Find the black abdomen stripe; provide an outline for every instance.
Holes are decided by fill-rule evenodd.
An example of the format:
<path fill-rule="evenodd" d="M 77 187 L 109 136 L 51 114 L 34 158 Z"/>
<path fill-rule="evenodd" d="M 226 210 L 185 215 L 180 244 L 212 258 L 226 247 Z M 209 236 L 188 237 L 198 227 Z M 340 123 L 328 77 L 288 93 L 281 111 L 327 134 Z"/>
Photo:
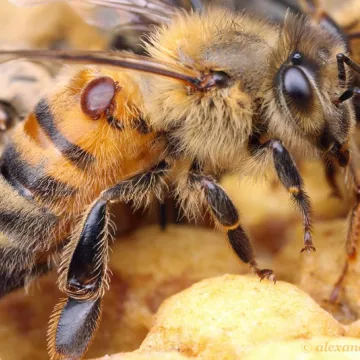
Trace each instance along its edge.
<path fill-rule="evenodd" d="M 52 113 L 47 100 L 43 98 L 37 105 L 35 111 L 35 117 L 39 125 L 52 141 L 57 149 L 59 149 L 62 154 L 66 158 L 79 168 L 84 169 L 89 165 L 95 161 L 95 157 L 91 154 L 77 145 L 70 142 L 57 128 L 54 122 L 54 117 Z"/>
<path fill-rule="evenodd" d="M 3 160 L 1 166 L 1 175 L 23 196 L 28 197 L 25 190 L 29 190 L 36 195 L 46 198 L 53 199 L 74 195 L 76 189 L 71 186 L 44 174 L 44 171 L 40 164 L 35 168 L 22 159 L 20 153 L 15 149 L 13 145 L 10 145 L 3 155 Z"/>

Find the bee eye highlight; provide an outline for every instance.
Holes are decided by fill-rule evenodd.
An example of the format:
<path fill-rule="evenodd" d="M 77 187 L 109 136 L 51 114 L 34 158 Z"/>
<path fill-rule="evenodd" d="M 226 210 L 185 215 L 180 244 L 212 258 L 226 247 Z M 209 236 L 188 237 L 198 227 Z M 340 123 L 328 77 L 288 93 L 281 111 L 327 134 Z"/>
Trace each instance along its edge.
<path fill-rule="evenodd" d="M 298 52 L 297 52 L 293 53 L 293 54 L 291 58 L 291 61 L 293 65 L 301 65 L 303 61 L 303 57 L 302 53 Z"/>
<path fill-rule="evenodd" d="M 312 97 L 312 90 L 311 85 L 306 75 L 300 68 L 296 67 L 289 67 L 284 71 L 283 78 L 283 91 L 290 97 L 292 101 L 299 109 L 306 108 L 310 104 Z"/>

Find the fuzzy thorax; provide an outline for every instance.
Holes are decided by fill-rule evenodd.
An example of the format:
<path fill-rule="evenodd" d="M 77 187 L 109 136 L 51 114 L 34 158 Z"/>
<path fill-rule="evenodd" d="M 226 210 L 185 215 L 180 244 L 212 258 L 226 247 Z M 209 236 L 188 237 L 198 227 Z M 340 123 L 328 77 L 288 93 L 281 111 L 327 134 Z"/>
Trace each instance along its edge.
<path fill-rule="evenodd" d="M 146 49 L 155 58 L 194 69 L 201 75 L 223 70 L 231 79 L 229 86 L 222 88 L 216 87 L 202 91 L 197 91 L 175 80 L 149 76 L 147 87 L 143 89 L 145 108 L 152 126 L 155 130 L 167 133 L 170 141 L 176 143 L 176 153 L 185 155 L 187 159 L 196 159 L 215 169 L 237 170 L 249 155 L 247 151 L 247 142 L 253 130 L 257 107 L 255 103 L 261 84 L 258 78 L 266 64 L 267 55 L 271 48 L 276 27 L 242 14 L 236 14 L 222 10 L 211 9 L 203 14 L 178 14 L 170 25 L 159 29 L 151 38 L 151 43 Z"/>

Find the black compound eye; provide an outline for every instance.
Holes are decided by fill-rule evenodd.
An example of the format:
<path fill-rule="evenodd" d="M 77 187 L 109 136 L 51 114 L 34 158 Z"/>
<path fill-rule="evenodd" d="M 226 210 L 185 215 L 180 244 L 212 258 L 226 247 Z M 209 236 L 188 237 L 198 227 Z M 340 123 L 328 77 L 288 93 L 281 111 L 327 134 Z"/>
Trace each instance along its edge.
<path fill-rule="evenodd" d="M 302 53 L 298 52 L 294 52 L 291 58 L 291 61 L 293 65 L 301 65 L 303 61 L 303 57 Z"/>
<path fill-rule="evenodd" d="M 287 95 L 291 98 L 292 102 L 300 109 L 306 109 L 310 105 L 312 98 L 312 90 L 311 85 L 306 75 L 300 68 L 296 67 L 289 67 L 284 71 L 283 78 L 283 89 Z"/>
<path fill-rule="evenodd" d="M 212 74 L 212 78 L 217 88 L 223 88 L 228 87 L 231 79 L 229 75 L 222 71 L 214 71 Z"/>

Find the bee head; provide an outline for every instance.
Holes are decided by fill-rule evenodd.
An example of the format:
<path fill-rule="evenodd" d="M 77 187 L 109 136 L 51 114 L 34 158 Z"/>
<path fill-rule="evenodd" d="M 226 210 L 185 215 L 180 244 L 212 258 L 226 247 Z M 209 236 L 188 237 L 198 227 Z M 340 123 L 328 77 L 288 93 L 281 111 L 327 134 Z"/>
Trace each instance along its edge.
<path fill-rule="evenodd" d="M 263 108 L 269 123 L 269 131 L 282 139 L 291 143 L 306 143 L 321 152 L 329 152 L 335 147 L 347 141 L 351 130 L 355 123 L 353 110 L 350 102 L 343 102 L 339 100 L 348 87 L 351 79 L 350 71 L 346 66 L 340 69 L 337 54 L 346 53 L 346 44 L 340 36 L 312 23 L 309 19 L 288 14 L 284 24 L 279 33 L 278 41 L 270 57 L 269 70 L 269 76 L 264 85 L 265 100 Z"/>

